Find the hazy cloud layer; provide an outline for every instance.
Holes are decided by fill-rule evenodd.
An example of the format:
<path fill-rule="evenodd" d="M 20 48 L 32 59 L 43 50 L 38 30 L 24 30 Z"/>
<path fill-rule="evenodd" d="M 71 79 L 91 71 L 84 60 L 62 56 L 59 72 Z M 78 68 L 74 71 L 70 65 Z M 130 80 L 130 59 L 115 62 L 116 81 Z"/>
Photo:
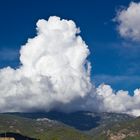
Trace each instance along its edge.
<path fill-rule="evenodd" d="M 74 22 L 70 20 L 62 20 L 58 17 L 50 17 L 48 21 L 44 20 L 39 20 L 37 23 L 37 36 L 31 39 L 28 39 L 28 41 L 25 45 L 21 47 L 20 54 L 20 58 L 21 66 L 16 70 L 9 67 L 4 68 L 0 70 L 0 112 L 23 111 L 47 111 L 53 109 L 59 109 L 65 111 L 85 110 L 126 113 L 134 115 L 140 115 L 140 90 L 136 89 L 134 92 L 134 96 L 130 96 L 127 91 L 123 91 L 121 90 L 117 92 L 113 91 L 109 85 L 102 84 L 97 88 L 91 83 L 90 78 L 90 68 L 91 70 L 90 62 L 87 61 L 87 57 L 89 53 L 88 47 L 79 35 L 78 36 L 79 31 Z"/>
<path fill-rule="evenodd" d="M 140 41 L 140 3 L 132 2 L 131 2 L 128 8 L 124 8 L 118 11 L 117 15 L 115 19 L 118 23 L 118 30 L 121 36 L 125 38 L 129 38 L 135 41 Z"/>

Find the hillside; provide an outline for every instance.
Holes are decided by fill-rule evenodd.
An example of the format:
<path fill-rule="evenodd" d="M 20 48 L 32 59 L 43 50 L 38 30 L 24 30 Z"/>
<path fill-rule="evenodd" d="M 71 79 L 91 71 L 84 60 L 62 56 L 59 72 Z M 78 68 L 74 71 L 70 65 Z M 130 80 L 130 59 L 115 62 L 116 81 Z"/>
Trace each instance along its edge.
<path fill-rule="evenodd" d="M 53 121 L 46 119 L 42 119 L 36 120 L 20 117 L 12 115 L 2 114 L 0 116 L 0 133 L 10 132 L 17 133 L 21 134 L 28 137 L 43 140 L 92 140 L 91 137 L 81 133 L 81 132 L 78 131 L 63 124 L 59 123 L 55 121 Z"/>
<path fill-rule="evenodd" d="M 51 111 L 53 112 L 41 113 L 11 113 L 1 114 L 0 117 L 0 133 L 11 132 L 15 135 L 22 135 L 22 137 L 24 137 L 28 138 L 28 140 L 34 140 L 38 139 L 43 140 L 134 140 L 139 140 L 140 138 L 140 118 L 134 118 L 130 116 L 125 114 L 107 113 L 100 113 L 86 112 L 82 111 L 70 113 L 66 113 Z M 16 140 L 25 140 L 27 139 L 17 139 L 16 137 Z"/>
<path fill-rule="evenodd" d="M 94 130 L 93 129 L 91 134 L 94 135 L 94 139 L 97 140 L 140 140 L 140 118 L 136 118 L 134 119 L 125 121 L 117 123 L 112 124 L 112 126 L 110 125 L 105 125 L 107 126 L 99 130 L 98 132 Z"/>
<path fill-rule="evenodd" d="M 107 125 L 111 125 L 118 122 L 129 120 L 133 119 L 134 118 L 130 116 L 125 114 L 107 113 L 100 113 L 85 111 L 80 111 L 69 113 L 60 112 L 56 111 L 49 111 L 51 112 L 46 112 L 28 113 L 10 113 L 17 116 L 33 119 L 44 118 L 49 118 L 51 120 L 57 121 L 72 127 L 81 131 L 89 131 L 93 129 L 96 129 L 101 128 Z"/>
<path fill-rule="evenodd" d="M 140 118 L 136 118 L 136 119 L 122 123 L 117 124 L 112 127 L 111 130 L 108 130 L 108 137 L 113 139 L 113 137 L 117 137 L 118 139 L 115 140 L 123 140 L 121 139 L 126 140 L 140 140 Z"/>

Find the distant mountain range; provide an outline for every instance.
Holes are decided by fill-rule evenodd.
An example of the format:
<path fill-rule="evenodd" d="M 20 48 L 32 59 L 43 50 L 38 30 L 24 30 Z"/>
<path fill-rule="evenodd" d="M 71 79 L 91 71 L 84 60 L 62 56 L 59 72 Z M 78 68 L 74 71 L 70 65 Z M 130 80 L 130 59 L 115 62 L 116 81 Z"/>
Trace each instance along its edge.
<path fill-rule="evenodd" d="M 125 114 L 109 113 L 98 113 L 85 111 L 81 111 L 70 113 L 64 113 L 56 111 L 53 111 L 45 113 L 43 112 L 33 113 L 5 113 L 0 115 L 0 133 L 3 134 L 12 135 L 10 134 L 17 135 L 21 134 L 21 137 L 26 137 L 26 139 L 30 140 L 31 138 L 43 140 L 134 140 L 140 140 L 140 118 L 135 118 L 131 116 Z M 18 140 L 19 139 L 15 137 L 16 140 Z M 20 138 L 19 140 L 25 140 Z"/>

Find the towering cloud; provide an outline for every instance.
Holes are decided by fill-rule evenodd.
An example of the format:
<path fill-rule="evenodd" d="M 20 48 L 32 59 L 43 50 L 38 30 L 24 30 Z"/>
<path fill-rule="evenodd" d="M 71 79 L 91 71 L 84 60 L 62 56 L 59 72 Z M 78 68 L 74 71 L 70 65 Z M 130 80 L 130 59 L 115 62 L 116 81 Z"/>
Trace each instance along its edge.
<path fill-rule="evenodd" d="M 52 109 L 59 109 L 64 111 L 87 110 L 93 111 L 112 112 L 126 113 L 138 116 L 140 113 L 140 89 L 136 89 L 134 92 L 134 96 L 130 96 L 127 91 L 121 91 L 116 92 L 108 85 L 102 84 L 97 88 L 91 83 L 90 78 L 90 68 L 91 70 L 90 62 L 88 62 L 87 57 L 89 53 L 88 47 L 79 35 L 79 30 L 76 26 L 74 22 L 70 20 L 62 20 L 58 17 L 50 17 L 48 21 L 44 20 L 39 20 L 37 23 L 37 36 L 29 40 L 25 45 L 21 47 L 20 54 L 20 59 L 21 65 L 16 69 L 9 67 L 4 68 L 0 70 L 0 112 L 25 111 L 48 111 Z"/>
<path fill-rule="evenodd" d="M 50 17 L 48 21 L 44 20 L 39 20 L 37 23 L 37 36 L 32 39 L 29 39 L 25 45 L 21 47 L 20 56 L 21 66 L 15 70 L 9 67 L 0 70 L 0 96 L 1 94 L 0 103 L 0 111 L 17 111 L 40 110 L 48 110 L 60 104 L 66 104 L 79 97 L 83 97 L 89 92 L 91 88 L 90 77 L 90 63 L 86 59 L 89 53 L 87 46 L 80 36 L 78 35 L 79 31 L 74 22 L 70 20 L 62 20 L 58 17 Z"/>
<path fill-rule="evenodd" d="M 135 41 L 140 41 L 140 3 L 132 2 L 131 2 L 128 8 L 120 9 L 122 10 L 118 11 L 118 13 L 116 17 L 117 18 L 115 18 L 118 23 L 118 30 L 121 36 L 125 38 L 130 38 Z"/>

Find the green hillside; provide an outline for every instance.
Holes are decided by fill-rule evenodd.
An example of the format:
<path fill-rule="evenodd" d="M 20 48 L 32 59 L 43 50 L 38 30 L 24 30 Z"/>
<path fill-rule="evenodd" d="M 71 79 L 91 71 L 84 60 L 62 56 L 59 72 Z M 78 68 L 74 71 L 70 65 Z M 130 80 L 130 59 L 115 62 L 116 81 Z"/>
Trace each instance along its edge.
<path fill-rule="evenodd" d="M 17 133 L 30 137 L 42 140 L 92 140 L 92 138 L 91 137 L 84 134 L 76 130 L 65 125 L 54 121 L 46 120 L 36 120 L 19 117 L 12 115 L 1 114 L 0 117 L 0 133 L 11 132 Z"/>
<path fill-rule="evenodd" d="M 48 118 L 33 119 L 22 117 L 16 115 L 6 114 L 0 114 L 0 132 L 1 134 L 7 132 L 17 133 L 28 137 L 43 140 L 140 140 L 140 118 L 132 118 L 124 114 L 125 115 L 119 114 L 112 114 L 114 113 L 109 114 L 104 113 L 100 122 L 99 126 L 88 131 L 80 131 L 63 123 L 54 120 L 46 119 Z"/>

